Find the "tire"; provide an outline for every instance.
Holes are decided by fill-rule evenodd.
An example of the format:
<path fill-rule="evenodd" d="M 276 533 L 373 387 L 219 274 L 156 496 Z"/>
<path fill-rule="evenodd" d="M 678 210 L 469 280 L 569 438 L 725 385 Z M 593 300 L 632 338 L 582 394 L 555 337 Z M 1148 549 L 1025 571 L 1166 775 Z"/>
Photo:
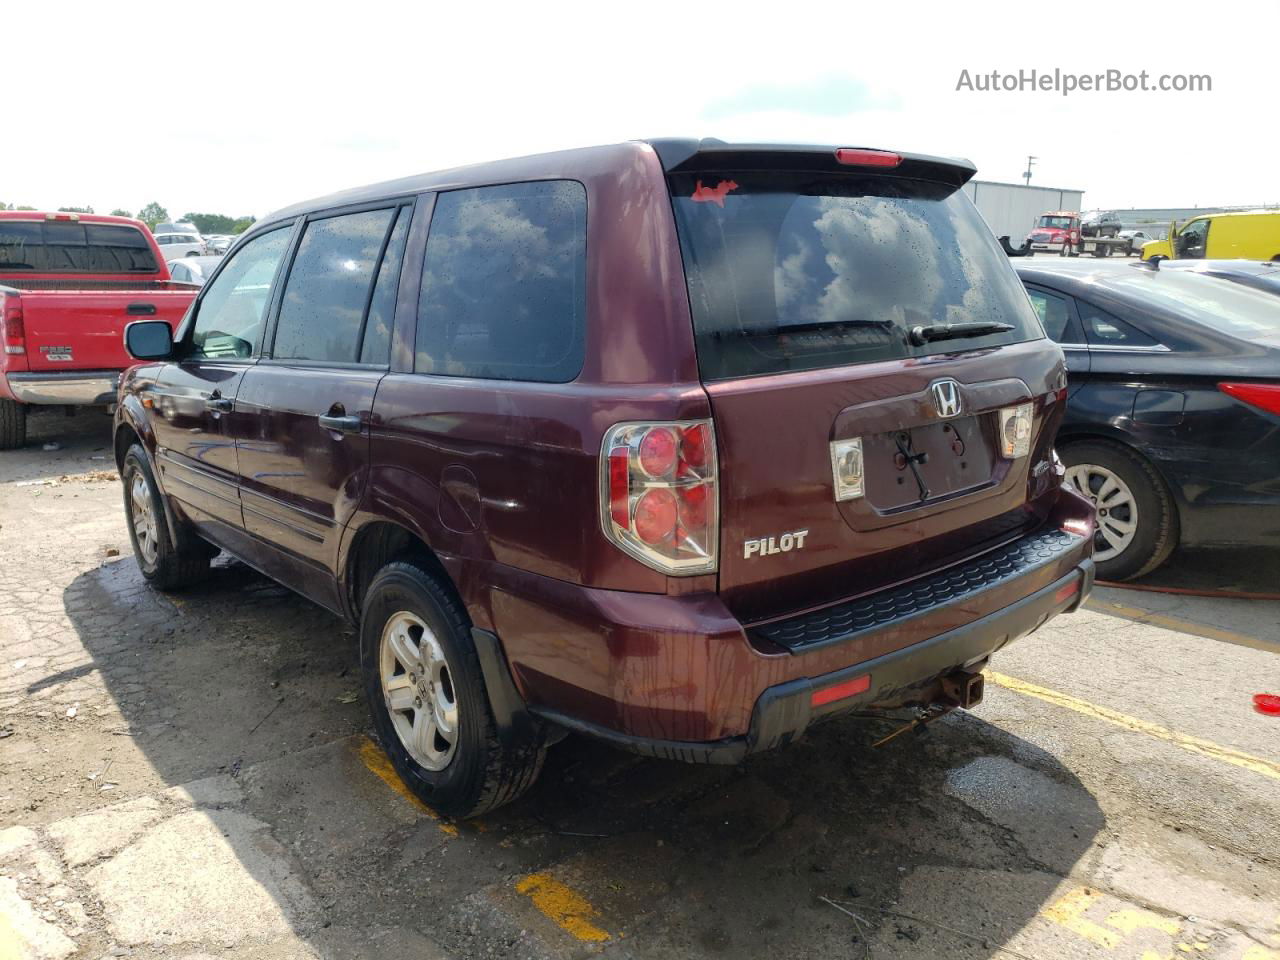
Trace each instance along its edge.
<path fill-rule="evenodd" d="M 126 520 L 136 560 L 144 578 L 161 590 L 175 590 L 195 583 L 207 576 L 213 550 L 195 537 L 180 546 L 174 544 L 170 535 L 160 494 L 142 447 L 135 443 L 127 451 L 121 469 Z"/>
<path fill-rule="evenodd" d="M 26 426 L 27 410 L 25 405 L 6 398 L 0 398 L 0 450 L 18 448 L 24 445 L 26 441 Z"/>
<path fill-rule="evenodd" d="M 498 735 L 477 651 L 471 638 L 469 618 L 450 590 L 417 563 L 403 561 L 387 564 L 370 583 L 362 607 L 360 653 L 365 692 L 377 736 L 401 779 L 427 804 L 445 816 L 471 818 L 515 800 L 534 784 L 546 756 L 547 728 L 539 723 L 527 739 L 508 744 Z"/>
<path fill-rule="evenodd" d="M 1090 440 L 1067 445 L 1060 450 L 1068 481 L 1098 505 L 1098 531 L 1095 536 L 1095 560 L 1099 579 L 1121 581 L 1142 576 L 1156 569 L 1166 561 L 1178 543 L 1179 527 L 1176 507 L 1165 483 L 1150 462 L 1128 447 L 1115 442 Z M 1135 527 L 1127 535 L 1124 526 L 1130 522 Z M 1112 486 L 1112 491 L 1100 497 L 1107 486 Z"/>
<path fill-rule="evenodd" d="M 1069 256 L 1069 246 L 1065 241 L 1060 248 L 1060 256 L 1065 258 L 1065 257 Z"/>

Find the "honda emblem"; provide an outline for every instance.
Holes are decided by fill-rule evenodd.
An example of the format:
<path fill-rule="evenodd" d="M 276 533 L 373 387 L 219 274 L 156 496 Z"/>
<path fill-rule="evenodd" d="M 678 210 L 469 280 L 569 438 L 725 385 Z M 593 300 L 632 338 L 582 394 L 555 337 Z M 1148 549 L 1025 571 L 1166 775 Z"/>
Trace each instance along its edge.
<path fill-rule="evenodd" d="M 957 416 L 961 413 L 962 405 L 960 386 L 956 380 L 946 379 L 931 384 L 930 388 L 938 415 L 942 418 L 952 418 Z"/>

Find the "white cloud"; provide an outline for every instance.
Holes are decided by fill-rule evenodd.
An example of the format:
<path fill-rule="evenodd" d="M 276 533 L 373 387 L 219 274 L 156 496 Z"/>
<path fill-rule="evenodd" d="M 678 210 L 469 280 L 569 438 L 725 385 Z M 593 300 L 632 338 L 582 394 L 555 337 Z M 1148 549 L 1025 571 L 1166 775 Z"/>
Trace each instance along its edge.
<path fill-rule="evenodd" d="M 18 4 L 5 11 L 4 134 L 0 135 L 0 200 L 46 206 L 76 204 L 137 209 L 154 198 L 175 214 L 189 210 L 254 215 L 332 189 L 470 161 L 642 136 L 679 134 L 880 146 L 970 157 L 985 179 L 1016 180 L 1029 152 L 1040 157 L 1033 182 L 1086 189 L 1089 206 L 1278 202 L 1273 62 L 1280 6 L 1269 0 L 1236 3 L 1215 14 L 1200 4 L 1077 6 L 921 3 L 884 9 L 808 2 L 720 5 L 579 3 L 458 5 L 399 3 L 277 5 L 227 0 L 198 6 L 151 3 Z M 1028 68 L 1210 73 L 1215 87 L 1210 94 L 986 94 L 954 92 L 961 71 Z M 843 89 L 860 93 L 846 114 L 821 97 Z M 752 113 L 752 95 L 768 110 Z"/>

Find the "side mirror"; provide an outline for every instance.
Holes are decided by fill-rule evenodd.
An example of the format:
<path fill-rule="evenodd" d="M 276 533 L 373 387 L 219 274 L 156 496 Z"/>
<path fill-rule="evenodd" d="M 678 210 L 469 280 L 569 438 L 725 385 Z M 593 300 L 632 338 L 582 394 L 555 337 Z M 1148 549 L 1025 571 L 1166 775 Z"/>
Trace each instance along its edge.
<path fill-rule="evenodd" d="M 146 320 L 132 322 L 125 327 L 124 342 L 127 352 L 136 359 L 145 361 L 169 359 L 173 352 L 173 342 L 171 328 L 167 322 L 158 320 Z"/>

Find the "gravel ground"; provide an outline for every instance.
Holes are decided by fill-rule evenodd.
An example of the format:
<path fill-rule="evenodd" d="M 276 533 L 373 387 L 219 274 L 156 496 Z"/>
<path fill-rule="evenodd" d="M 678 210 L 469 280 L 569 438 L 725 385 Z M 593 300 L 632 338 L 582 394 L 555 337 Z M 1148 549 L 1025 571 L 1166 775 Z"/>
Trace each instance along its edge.
<path fill-rule="evenodd" d="M 984 704 L 876 749 L 884 724 L 847 719 L 820 726 L 795 747 L 727 770 L 639 759 L 572 737 L 553 749 L 540 784 L 523 800 L 476 823 L 443 823 L 409 799 L 369 737 L 350 631 L 344 624 L 238 564 L 220 560 L 201 587 L 164 597 L 143 584 L 131 555 L 103 416 L 40 414 L 27 449 L 0 455 L 0 957 L 276 958 L 683 957 L 1067 958 L 1280 960 L 1280 721 L 1251 711 L 1251 694 L 1280 691 L 1280 603 L 1100 589 L 1084 611 L 1057 620 L 996 659 Z M 1276 556 L 1182 555 L 1163 582 L 1280 590 Z"/>

